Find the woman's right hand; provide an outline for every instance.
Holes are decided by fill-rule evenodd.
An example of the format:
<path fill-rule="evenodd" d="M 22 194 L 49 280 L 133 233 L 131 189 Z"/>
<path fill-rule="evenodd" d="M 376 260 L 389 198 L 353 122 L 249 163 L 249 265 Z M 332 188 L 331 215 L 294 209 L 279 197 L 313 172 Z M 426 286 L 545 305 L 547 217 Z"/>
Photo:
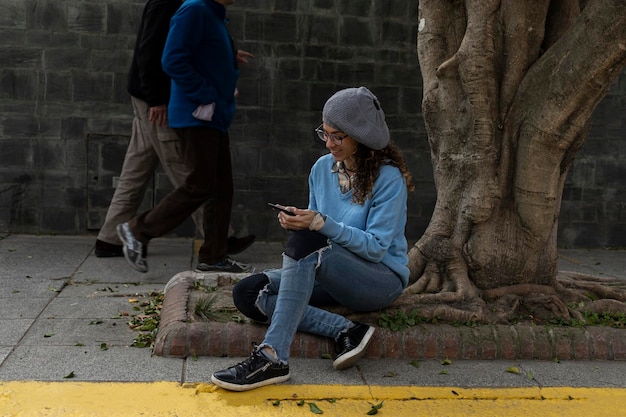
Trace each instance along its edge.
<path fill-rule="evenodd" d="M 289 230 L 299 230 L 308 229 L 316 214 L 316 212 L 308 209 L 299 209 L 290 205 L 286 209 L 296 214 L 293 217 L 285 213 L 281 212 L 278 213 L 278 217 L 279 223 L 284 229 Z"/>

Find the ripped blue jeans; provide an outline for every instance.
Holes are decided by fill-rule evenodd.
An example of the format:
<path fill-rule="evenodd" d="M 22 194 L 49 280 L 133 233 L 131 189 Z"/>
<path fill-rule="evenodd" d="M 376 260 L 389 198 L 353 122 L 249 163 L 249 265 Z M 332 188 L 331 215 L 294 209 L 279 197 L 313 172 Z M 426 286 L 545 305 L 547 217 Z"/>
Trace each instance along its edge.
<path fill-rule="evenodd" d="M 335 339 L 341 331 L 348 329 L 354 324 L 343 316 L 309 305 L 309 300 L 315 285 L 319 285 L 340 304 L 355 311 L 373 311 L 387 306 L 403 292 L 402 280 L 384 264 L 367 261 L 337 244 L 332 243 L 297 261 L 283 254 L 283 267 L 279 269 L 264 271 L 270 282 L 259 294 L 256 305 L 258 309 L 271 319 L 269 328 L 260 347 L 271 346 L 281 362 L 288 362 L 290 349 L 296 331 L 306 332 Z"/>

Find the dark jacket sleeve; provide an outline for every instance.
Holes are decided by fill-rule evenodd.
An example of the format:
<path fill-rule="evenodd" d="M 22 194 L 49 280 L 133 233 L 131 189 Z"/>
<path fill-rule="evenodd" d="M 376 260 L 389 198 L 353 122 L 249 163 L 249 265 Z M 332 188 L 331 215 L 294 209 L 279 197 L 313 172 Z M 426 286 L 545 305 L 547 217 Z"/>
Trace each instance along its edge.
<path fill-rule="evenodd" d="M 168 33 L 171 19 L 180 5 L 181 1 L 153 1 L 148 4 L 144 13 L 142 26 L 138 35 L 137 48 L 135 52 L 140 88 L 149 106 L 168 104 L 170 92 L 170 79 L 163 70 L 161 64 L 161 58 Z"/>

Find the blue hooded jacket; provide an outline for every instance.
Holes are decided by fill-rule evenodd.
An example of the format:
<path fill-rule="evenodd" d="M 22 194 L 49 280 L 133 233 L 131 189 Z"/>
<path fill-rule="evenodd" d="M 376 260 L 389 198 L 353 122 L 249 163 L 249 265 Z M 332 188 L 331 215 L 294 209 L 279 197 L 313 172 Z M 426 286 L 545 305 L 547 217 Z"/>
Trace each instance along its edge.
<path fill-rule="evenodd" d="M 180 128 L 203 126 L 210 127 L 226 132 L 230 126 L 235 112 L 235 91 L 239 74 L 234 46 L 227 28 L 226 10 L 223 5 L 212 0 L 186 0 L 171 19 L 170 29 L 162 57 L 162 65 L 165 73 L 171 77 L 171 92 L 168 110 L 169 127 Z M 205 105 L 215 102 L 215 109 L 212 121 L 203 121 L 195 118 L 192 114 L 199 105 Z"/>

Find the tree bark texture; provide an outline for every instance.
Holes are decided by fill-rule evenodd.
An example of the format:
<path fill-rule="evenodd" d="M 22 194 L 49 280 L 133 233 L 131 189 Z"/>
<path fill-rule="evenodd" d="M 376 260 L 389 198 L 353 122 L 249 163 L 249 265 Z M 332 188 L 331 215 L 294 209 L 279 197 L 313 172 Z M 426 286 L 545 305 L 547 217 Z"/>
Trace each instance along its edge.
<path fill-rule="evenodd" d="M 587 136 L 593 111 L 626 64 L 626 0 L 525 0 L 419 0 L 417 49 L 424 86 L 423 113 L 430 144 L 437 196 L 437 202 L 428 228 L 409 253 L 412 285 L 409 290 L 420 303 L 463 302 L 479 306 L 491 291 L 536 294 L 547 294 L 558 285 L 556 236 L 562 192 L 569 167 Z"/>

